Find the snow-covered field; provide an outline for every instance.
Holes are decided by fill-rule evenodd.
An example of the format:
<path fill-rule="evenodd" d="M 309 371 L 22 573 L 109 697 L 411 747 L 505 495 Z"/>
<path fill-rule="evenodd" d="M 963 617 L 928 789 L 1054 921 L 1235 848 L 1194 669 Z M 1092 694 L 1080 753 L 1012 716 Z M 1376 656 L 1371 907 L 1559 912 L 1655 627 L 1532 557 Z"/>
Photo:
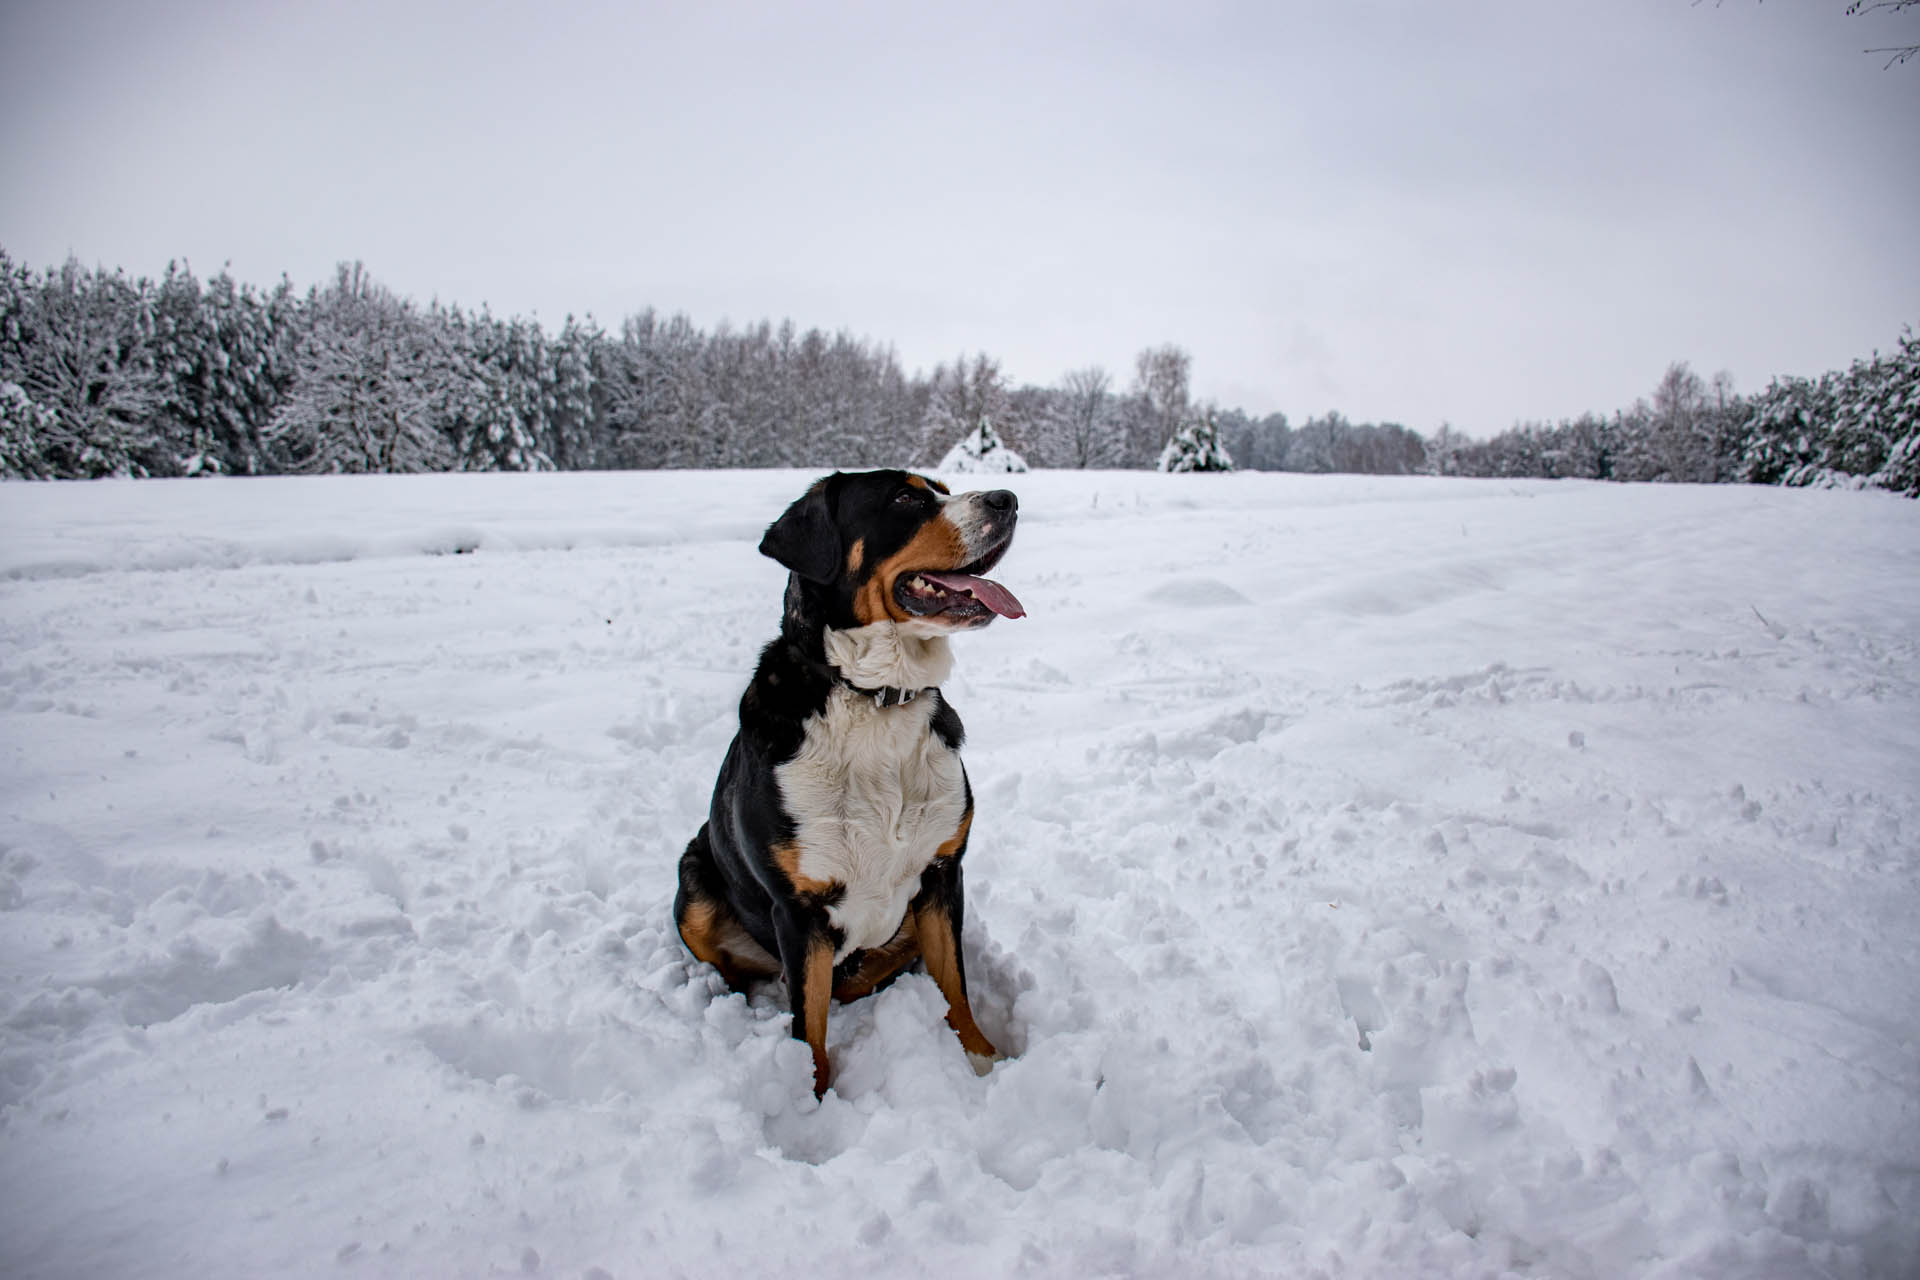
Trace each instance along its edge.
<path fill-rule="evenodd" d="M 111 483 L 0 488 L 0 1274 L 25 1277 L 944 1275 L 1778 1277 L 1915 1275 L 1920 1225 L 1920 504 L 1874 493 L 1349 478 L 1033 474 L 1016 478 L 1023 532 L 999 574 L 1032 615 L 955 641 L 978 811 L 969 858 L 969 969 L 984 1030 L 1013 1056 L 976 1078 L 922 975 L 833 1014 L 836 1089 L 817 1105 L 778 991 L 735 997 L 685 955 L 668 921 L 676 855 L 701 820 L 746 673 L 777 621 L 782 572 L 752 550 L 759 531 L 811 477 L 796 472 Z"/>

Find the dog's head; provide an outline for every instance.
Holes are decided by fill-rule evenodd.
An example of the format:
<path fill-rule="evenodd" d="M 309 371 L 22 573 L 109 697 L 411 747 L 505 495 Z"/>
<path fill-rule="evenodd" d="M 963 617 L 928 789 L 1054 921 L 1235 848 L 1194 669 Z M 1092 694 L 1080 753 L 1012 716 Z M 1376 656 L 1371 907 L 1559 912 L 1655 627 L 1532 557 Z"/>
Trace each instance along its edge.
<path fill-rule="evenodd" d="M 953 494 L 938 481 L 904 471 L 887 470 L 853 474 L 839 472 L 817 482 L 765 531 L 759 550 L 791 570 L 800 596 L 826 626 L 841 629 L 892 621 L 911 634 L 931 635 L 985 626 L 997 616 L 1020 618 L 1025 612 L 1010 591 L 983 577 L 1009 549 L 1017 518 L 1017 498 L 1006 489 Z"/>

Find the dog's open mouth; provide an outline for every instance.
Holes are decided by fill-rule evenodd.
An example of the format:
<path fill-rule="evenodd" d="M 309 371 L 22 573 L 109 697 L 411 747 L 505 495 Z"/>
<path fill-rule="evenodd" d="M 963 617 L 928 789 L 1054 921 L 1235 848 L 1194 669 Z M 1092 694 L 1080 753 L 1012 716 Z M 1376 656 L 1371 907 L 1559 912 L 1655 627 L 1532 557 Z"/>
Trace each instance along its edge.
<path fill-rule="evenodd" d="M 986 622 L 995 617 L 1020 618 L 1025 616 L 1024 608 L 1013 594 L 1002 585 L 982 575 L 1000 559 L 1008 544 L 1004 542 L 985 557 L 958 570 L 921 570 L 899 574 L 894 587 L 895 600 L 911 615 L 961 622 Z"/>

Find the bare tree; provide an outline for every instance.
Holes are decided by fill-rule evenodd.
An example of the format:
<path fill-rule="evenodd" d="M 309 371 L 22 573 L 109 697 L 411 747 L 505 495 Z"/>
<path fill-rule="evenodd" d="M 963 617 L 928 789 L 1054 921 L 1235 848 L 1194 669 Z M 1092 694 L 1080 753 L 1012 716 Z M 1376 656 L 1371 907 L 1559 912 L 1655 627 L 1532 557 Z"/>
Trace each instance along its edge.
<path fill-rule="evenodd" d="M 1137 355 L 1131 395 L 1135 402 L 1128 426 L 1127 465 L 1148 465 L 1190 417 L 1190 386 L 1191 356 L 1182 348 L 1171 343 L 1143 350 Z"/>
<path fill-rule="evenodd" d="M 1678 482 L 1709 482 L 1714 479 L 1715 463 L 1712 435 L 1714 417 L 1706 383 L 1684 360 L 1671 363 L 1653 393 L 1651 404 L 1651 453 L 1667 479 Z"/>
<path fill-rule="evenodd" d="M 294 387 L 262 435 L 282 470 L 311 473 L 436 471 L 451 469 L 458 460 L 450 441 L 437 429 L 434 396 L 443 364 L 443 334 L 405 302 L 374 282 L 360 263 L 339 265 L 334 283 L 325 291 L 313 290 L 305 304 L 311 325 L 297 354 Z"/>
<path fill-rule="evenodd" d="M 1008 389 L 998 361 L 981 352 L 970 359 L 962 354 L 952 366 L 937 366 L 931 380 L 930 395 L 915 460 L 929 464 L 969 431 L 977 430 L 983 421 L 1004 421 L 1008 416 Z"/>
<path fill-rule="evenodd" d="M 1101 462 L 1111 461 L 1111 442 L 1106 439 L 1111 423 L 1109 412 L 1111 377 L 1101 366 L 1090 366 L 1068 372 L 1060 382 L 1064 400 L 1064 425 L 1070 465 L 1083 469 Z"/>

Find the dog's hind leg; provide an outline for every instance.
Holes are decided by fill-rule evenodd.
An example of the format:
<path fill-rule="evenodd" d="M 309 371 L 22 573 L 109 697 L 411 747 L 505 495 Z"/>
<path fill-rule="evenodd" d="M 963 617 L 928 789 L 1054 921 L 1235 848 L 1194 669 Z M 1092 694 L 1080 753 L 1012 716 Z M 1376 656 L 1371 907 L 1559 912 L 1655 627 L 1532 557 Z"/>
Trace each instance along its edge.
<path fill-rule="evenodd" d="M 679 885 L 674 905 L 674 919 L 684 943 L 696 958 L 715 967 L 732 990 L 744 990 L 754 981 L 775 976 L 781 971 L 777 961 L 749 935 L 732 911 L 719 883 L 708 839 L 708 829 L 704 824 L 683 854 L 679 868 Z"/>

